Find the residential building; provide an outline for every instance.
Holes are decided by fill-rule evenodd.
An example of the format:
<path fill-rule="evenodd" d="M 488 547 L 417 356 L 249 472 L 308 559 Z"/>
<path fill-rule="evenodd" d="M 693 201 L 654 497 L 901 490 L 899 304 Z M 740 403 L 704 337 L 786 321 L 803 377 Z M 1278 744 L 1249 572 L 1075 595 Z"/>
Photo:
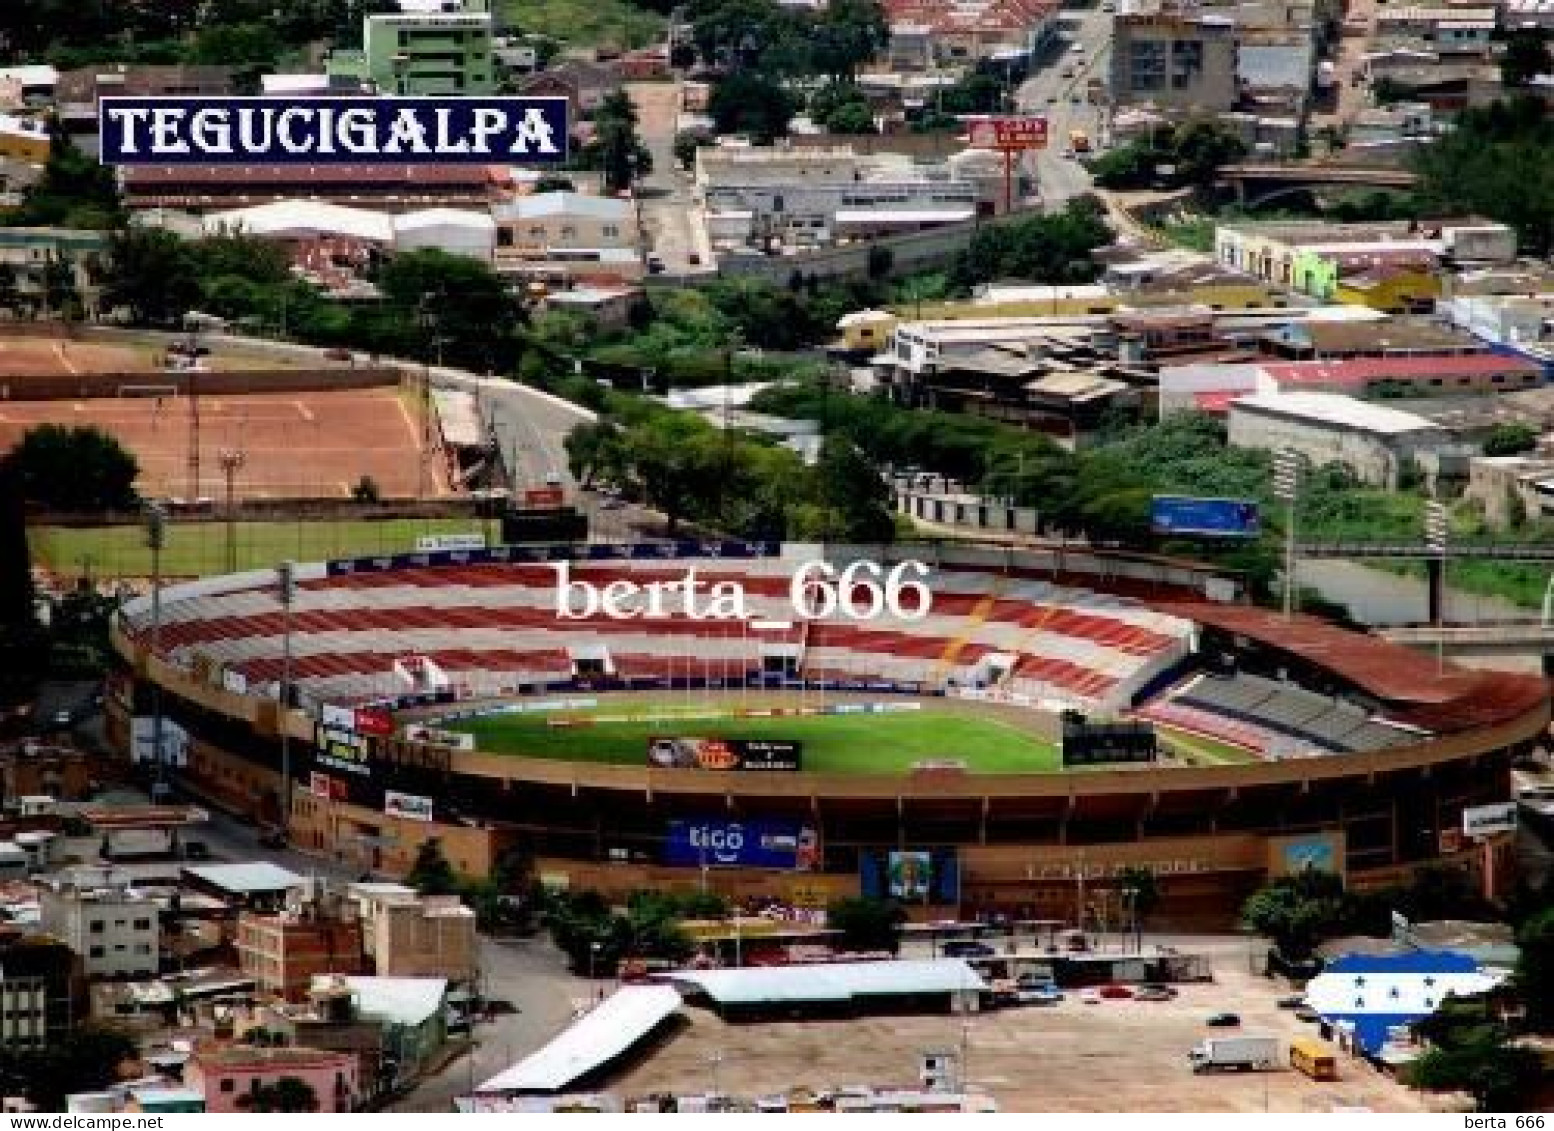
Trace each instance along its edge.
<path fill-rule="evenodd" d="M 518 85 L 519 93 L 527 97 L 561 97 L 568 101 L 568 120 L 574 126 L 597 111 L 607 96 L 621 89 L 622 77 L 620 69 L 611 65 L 578 60 L 567 60 L 531 76 Z"/>
<path fill-rule="evenodd" d="M 59 75 L 57 69 L 50 65 L 38 63 L 0 68 L 0 107 L 16 108 L 29 105 L 43 105 L 52 102 Z"/>
<path fill-rule="evenodd" d="M 58 1039 L 82 1015 L 85 999 L 80 958 L 66 942 L 15 924 L 0 924 L 0 1013 L 0 1048 L 40 1048 Z"/>
<path fill-rule="evenodd" d="M 1440 274 L 1431 268 L 1398 266 L 1375 268 L 1342 277 L 1335 288 L 1332 297 L 1338 302 L 1364 306 L 1394 314 L 1427 312 L 1433 309 L 1441 288 Z"/>
<path fill-rule="evenodd" d="M 1230 446 L 1275 451 L 1290 448 L 1314 465 L 1339 464 L 1349 469 L 1362 484 L 1395 490 L 1420 456 L 1453 450 L 1454 442 L 1446 429 L 1418 415 L 1336 394 L 1321 392 L 1293 392 L 1285 393 L 1255 393 L 1231 401 L 1228 416 Z"/>
<path fill-rule="evenodd" d="M 58 306 L 71 291 L 89 317 L 95 314 L 99 292 L 100 269 L 105 260 L 108 243 L 107 233 L 98 231 L 47 227 L 0 227 L 0 267 L 9 268 L 17 306 L 34 316 L 45 317 L 59 315 Z"/>
<path fill-rule="evenodd" d="M 631 202 L 609 197 L 586 196 L 575 192 L 553 192 L 521 197 L 492 207 L 495 230 L 494 262 L 499 271 L 559 279 L 634 280 L 643 275 L 636 213 Z"/>
<path fill-rule="evenodd" d="M 78 869 L 65 878 L 43 887 L 39 895 L 42 928 L 65 942 L 82 960 L 84 972 L 88 978 L 111 977 L 150 977 L 160 972 L 160 910 L 156 903 L 130 886 L 128 877 L 108 869 Z"/>
<path fill-rule="evenodd" d="M 51 140 L 45 123 L 38 119 L 21 117 L 0 113 L 0 157 L 36 164 L 41 164 L 47 161 L 51 146 Z"/>
<path fill-rule="evenodd" d="M 308 1085 L 317 1097 L 320 1113 L 337 1113 L 353 1111 L 361 1091 L 357 1059 L 349 1053 L 294 1047 L 231 1046 L 196 1050 L 184 1069 L 184 1083 L 192 1090 L 202 1093 L 209 1113 L 233 1113 L 245 1111 L 243 1098 L 286 1077 L 294 1078 Z"/>
<path fill-rule="evenodd" d="M 493 19 L 488 0 L 400 0 L 400 11 L 370 14 L 363 19 L 362 49 L 335 51 L 327 61 L 331 76 L 372 82 L 380 92 L 402 96 L 483 95 L 494 92 L 496 68 L 493 52 Z"/>
<path fill-rule="evenodd" d="M 540 302 L 543 309 L 567 311 L 584 316 L 600 329 L 621 330 L 627 328 L 633 306 L 643 298 L 643 291 L 637 286 L 579 286 L 570 289 L 547 291 Z"/>
<path fill-rule="evenodd" d="M 336 914 L 320 904 L 310 904 L 301 909 L 269 914 L 245 911 L 238 917 L 236 943 L 241 971 L 255 980 L 259 990 L 278 994 L 290 1001 L 304 1001 L 316 976 L 330 974 L 358 974 L 366 971 L 361 923 L 351 917 Z"/>
<path fill-rule="evenodd" d="M 1393 319 L 1372 321 L 1325 321 L 1295 322 L 1268 330 L 1257 341 L 1258 350 L 1270 358 L 1289 361 L 1332 360 L 1360 357 L 1402 357 L 1484 353 L 1484 344 L 1462 331 L 1442 326 L 1432 321 Z"/>
<path fill-rule="evenodd" d="M 1544 519 L 1554 516 L 1554 454 L 1533 453 L 1528 455 L 1471 458 L 1468 462 L 1468 480 L 1464 496 L 1481 504 L 1486 522 L 1495 527 L 1519 526 L 1528 519 Z"/>
<path fill-rule="evenodd" d="M 95 128 L 98 99 L 103 96 L 165 97 L 214 97 L 234 94 L 235 67 L 221 65 L 165 65 L 103 64 L 58 73 L 54 89 L 55 108 L 67 126 Z"/>
<path fill-rule="evenodd" d="M 448 981 L 441 977 L 328 977 L 317 978 L 311 992 L 320 1016 L 349 1016 L 354 1020 L 374 1024 L 380 1029 L 382 1051 L 393 1065 L 396 1085 L 412 1081 L 432 1066 L 446 1042 L 449 1016 Z"/>
<path fill-rule="evenodd" d="M 1488 352 L 1446 355 L 1428 355 L 1354 358 L 1334 361 L 1312 361 L 1263 364 L 1261 368 L 1268 380 L 1264 388 L 1270 391 L 1292 392 L 1301 390 L 1339 392 L 1361 397 L 1386 399 L 1407 396 L 1480 395 L 1531 389 L 1542 383 L 1542 368 L 1524 359 Z"/>
<path fill-rule="evenodd" d="M 1402 7 L 1378 7 L 1375 14 L 1375 39 L 1382 44 L 1414 41 L 1440 54 L 1487 54 L 1491 44 L 1497 15 L 1495 7 L 1441 7 L 1406 6 Z"/>
<path fill-rule="evenodd" d="M 455 896 L 425 897 L 398 884 L 355 884 L 348 887 L 348 898 L 355 903 L 362 923 L 363 948 L 376 974 L 382 977 L 443 977 L 459 983 L 473 979 L 478 959 L 474 913 Z"/>
<path fill-rule="evenodd" d="M 891 32 L 886 52 L 886 65 L 899 70 L 916 71 L 945 66 L 968 66 L 983 60 L 1035 54 L 1055 36 L 1060 5 L 1049 0 L 890 0 L 884 5 Z"/>
<path fill-rule="evenodd" d="M 1153 108 L 1218 113 L 1234 109 L 1239 95 L 1237 29 L 1232 16 L 1172 0 L 1164 0 L 1153 7 L 1116 14 L 1110 64 L 1110 95 L 1114 106 L 1149 104 Z"/>

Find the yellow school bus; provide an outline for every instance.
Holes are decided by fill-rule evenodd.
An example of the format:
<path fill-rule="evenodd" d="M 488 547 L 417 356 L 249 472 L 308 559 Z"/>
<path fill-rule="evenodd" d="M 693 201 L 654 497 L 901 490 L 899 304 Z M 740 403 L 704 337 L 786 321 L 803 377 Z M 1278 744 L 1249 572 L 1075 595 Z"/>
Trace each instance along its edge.
<path fill-rule="evenodd" d="M 1303 1037 L 1291 1040 L 1289 1056 L 1292 1067 L 1316 1081 L 1332 1081 L 1338 1079 L 1337 1060 L 1335 1052 L 1330 1045 L 1315 1039 Z"/>

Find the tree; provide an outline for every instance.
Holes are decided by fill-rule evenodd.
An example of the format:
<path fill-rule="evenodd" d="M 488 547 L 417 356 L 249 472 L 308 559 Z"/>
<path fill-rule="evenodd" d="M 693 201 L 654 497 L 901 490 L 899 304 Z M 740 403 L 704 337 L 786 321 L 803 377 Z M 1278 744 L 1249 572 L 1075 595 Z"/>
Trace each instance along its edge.
<path fill-rule="evenodd" d="M 1128 866 L 1118 870 L 1114 878 L 1119 891 L 1132 891 L 1131 906 L 1138 929 L 1141 933 L 1145 923 L 1158 905 L 1161 898 L 1159 881 L 1154 871 L 1147 867 Z M 1125 910 L 1130 906 L 1125 902 Z"/>
<path fill-rule="evenodd" d="M 605 96 L 594 116 L 595 137 L 592 146 L 597 152 L 596 162 L 603 173 L 605 188 L 613 193 L 631 189 L 637 176 L 651 171 L 651 157 L 636 131 L 638 120 L 634 104 L 624 91 L 616 91 Z"/>
<path fill-rule="evenodd" d="M 1509 456 L 1522 454 L 1536 449 L 1539 430 L 1528 424 L 1512 422 L 1495 425 L 1486 437 L 1483 444 L 1483 451 L 1486 456 Z"/>
<path fill-rule="evenodd" d="M 843 437 L 828 437 L 824 442 L 815 471 L 820 505 L 837 520 L 821 533 L 822 538 L 852 544 L 888 543 L 895 539 L 895 521 L 892 507 L 893 493 L 877 467 L 855 444 Z"/>
<path fill-rule="evenodd" d="M 1481 1111 L 1525 1111 L 1542 1075 L 1541 1059 L 1533 1050 L 1512 1045 L 1510 1032 L 1491 1015 L 1489 999 L 1482 997 L 1465 999 L 1447 998 L 1432 1014 L 1415 1025 L 1416 1034 L 1433 1046 L 1408 1067 L 1406 1080 L 1415 1087 L 1469 1092 L 1476 1100 Z"/>
<path fill-rule="evenodd" d="M 675 137 L 673 144 L 673 154 L 676 162 L 683 168 L 689 170 L 695 166 L 698 148 L 708 143 L 705 135 L 698 131 L 680 131 Z"/>
<path fill-rule="evenodd" d="M 364 474 L 352 488 L 351 494 L 354 501 L 370 504 L 379 502 L 381 498 L 381 491 L 378 483 L 372 476 Z"/>
<path fill-rule="evenodd" d="M 1242 918 L 1246 925 L 1272 940 L 1281 955 L 1295 962 L 1308 958 L 1320 943 L 1340 932 L 1364 933 L 1376 930 L 1375 906 L 1345 890 L 1342 878 L 1334 873 L 1310 869 L 1281 877 L 1252 895 L 1243 907 Z"/>
<path fill-rule="evenodd" d="M 176 325 L 200 298 L 199 264 L 190 246 L 173 233 L 157 228 L 131 227 L 110 236 L 104 292 L 104 307 L 122 306 L 128 310 L 134 322 L 154 325 Z"/>
<path fill-rule="evenodd" d="M 871 134 L 877 132 L 873 111 L 867 103 L 861 99 L 841 103 L 821 122 L 829 132 L 840 134 Z"/>
<path fill-rule="evenodd" d="M 317 1112 L 320 1108 L 318 1097 L 311 1085 L 299 1078 L 291 1076 L 283 1076 L 272 1083 L 261 1084 L 237 1099 L 237 1106 L 245 1111 L 264 1113 L 302 1113 Z"/>
<path fill-rule="evenodd" d="M 10 1095 L 21 1091 L 42 1111 L 64 1111 L 66 1095 L 82 1092 L 97 1091 L 120 1080 L 120 1067 L 137 1060 L 138 1048 L 135 1040 L 120 1030 L 88 1021 L 80 1024 L 45 1047 L 38 1049 L 0 1049 L 0 1080 Z"/>
<path fill-rule="evenodd" d="M 7 222 L 18 225 L 50 226 L 80 226 L 83 218 L 107 219 L 105 227 L 114 226 L 123 219 L 122 204 L 114 171 L 81 151 L 56 117 L 48 122 L 50 150 L 40 178 L 24 192 L 21 206 L 7 216 Z"/>
<path fill-rule="evenodd" d="M 624 460 L 621 448 L 622 433 L 620 427 L 608 421 L 579 423 L 567 435 L 564 442 L 570 474 L 584 487 L 591 487 L 597 479 L 617 479 L 623 470 Z"/>
<path fill-rule="evenodd" d="M 457 878 L 443 851 L 441 839 L 435 837 L 426 839 L 418 848 L 416 858 L 406 878 L 406 883 L 423 895 L 444 895 L 455 894 L 458 889 Z"/>
<path fill-rule="evenodd" d="M 276 30 L 267 22 L 245 22 L 233 24 L 213 24 L 200 29 L 189 52 L 190 62 L 197 64 L 243 66 L 257 66 L 267 70 L 271 69 L 286 48 Z"/>
<path fill-rule="evenodd" d="M 1504 50 L 1500 58 L 1502 83 L 1506 88 L 1526 87 L 1538 76 L 1554 73 L 1554 55 L 1550 49 L 1548 32 L 1542 28 L 1518 28 L 1510 31 L 1506 36 Z"/>
<path fill-rule="evenodd" d="M 29 430 L 8 459 L 23 498 L 52 510 L 80 513 L 133 509 L 139 502 L 133 485 L 140 472 L 137 461 L 115 438 L 98 428 L 43 424 Z"/>
<path fill-rule="evenodd" d="M 1537 1032 L 1554 1032 L 1554 907 L 1530 918 L 1523 924 L 1517 935 L 1519 954 L 1514 977 L 1516 988 L 1527 1009 L 1526 1024 Z"/>
<path fill-rule="evenodd" d="M 907 915 L 898 902 L 864 897 L 849 897 L 834 901 L 827 906 L 826 927 L 841 932 L 837 944 L 841 949 L 855 951 L 885 951 L 894 955 L 899 952 L 902 930 Z"/>
<path fill-rule="evenodd" d="M 835 79 L 850 82 L 860 66 L 876 56 L 890 39 L 889 23 L 879 0 L 832 0 L 825 7 L 817 25 L 812 29 L 814 69 Z"/>
<path fill-rule="evenodd" d="M 1172 137 L 1171 147 L 1178 177 L 1185 182 L 1207 187 L 1217 175 L 1220 167 L 1244 156 L 1247 151 L 1246 145 L 1236 134 L 1216 122 L 1199 120 L 1186 123 L 1177 128 Z"/>
<path fill-rule="evenodd" d="M 779 83 L 750 71 L 738 71 L 717 82 L 709 99 L 708 110 L 718 134 L 748 134 L 755 144 L 769 144 L 777 138 L 787 136 L 789 123 L 795 111 L 794 100 Z"/>
<path fill-rule="evenodd" d="M 386 301 L 386 308 L 376 312 L 383 348 L 380 352 L 399 352 L 428 359 L 442 356 L 446 363 L 485 372 L 508 372 L 521 356 L 521 312 L 503 281 L 488 264 L 463 256 L 453 255 L 437 249 L 425 249 L 396 255 L 380 272 L 377 279 Z"/>

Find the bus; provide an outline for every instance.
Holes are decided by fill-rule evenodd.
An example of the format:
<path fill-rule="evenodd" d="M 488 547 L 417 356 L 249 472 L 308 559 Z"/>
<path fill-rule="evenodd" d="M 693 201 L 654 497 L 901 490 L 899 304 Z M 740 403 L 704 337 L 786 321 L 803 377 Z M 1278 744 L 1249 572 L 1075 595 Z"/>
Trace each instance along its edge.
<path fill-rule="evenodd" d="M 1091 142 L 1086 132 L 1079 129 L 1070 130 L 1069 139 L 1069 144 L 1074 153 L 1079 154 L 1091 152 Z"/>
<path fill-rule="evenodd" d="M 1289 1056 L 1291 1066 L 1315 1081 L 1334 1081 L 1338 1080 L 1337 1059 L 1334 1050 L 1327 1043 L 1308 1037 L 1302 1037 L 1291 1040 Z"/>

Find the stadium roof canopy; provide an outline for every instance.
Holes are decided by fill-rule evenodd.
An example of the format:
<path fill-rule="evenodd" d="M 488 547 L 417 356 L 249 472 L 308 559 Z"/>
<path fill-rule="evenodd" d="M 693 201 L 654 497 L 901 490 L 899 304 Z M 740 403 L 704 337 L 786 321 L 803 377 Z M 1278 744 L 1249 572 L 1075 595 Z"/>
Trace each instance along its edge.
<path fill-rule="evenodd" d="M 316 239 L 323 237 L 344 237 L 388 245 L 394 241 L 395 227 L 393 218 L 388 213 L 309 200 L 282 200 L 211 214 L 204 219 L 204 230 L 207 235 L 239 232 L 262 238 Z"/>
<path fill-rule="evenodd" d="M 719 1006 L 793 1002 L 843 1002 L 862 997 L 905 996 L 987 990 L 987 986 L 979 974 L 961 959 L 885 961 L 676 972 L 662 976 L 680 985 L 700 990 Z"/>
<path fill-rule="evenodd" d="M 478 1086 L 476 1093 L 507 1092 L 557 1092 L 626 1052 L 682 1006 L 680 994 L 671 986 L 654 985 L 622 987 L 541 1049 Z"/>

